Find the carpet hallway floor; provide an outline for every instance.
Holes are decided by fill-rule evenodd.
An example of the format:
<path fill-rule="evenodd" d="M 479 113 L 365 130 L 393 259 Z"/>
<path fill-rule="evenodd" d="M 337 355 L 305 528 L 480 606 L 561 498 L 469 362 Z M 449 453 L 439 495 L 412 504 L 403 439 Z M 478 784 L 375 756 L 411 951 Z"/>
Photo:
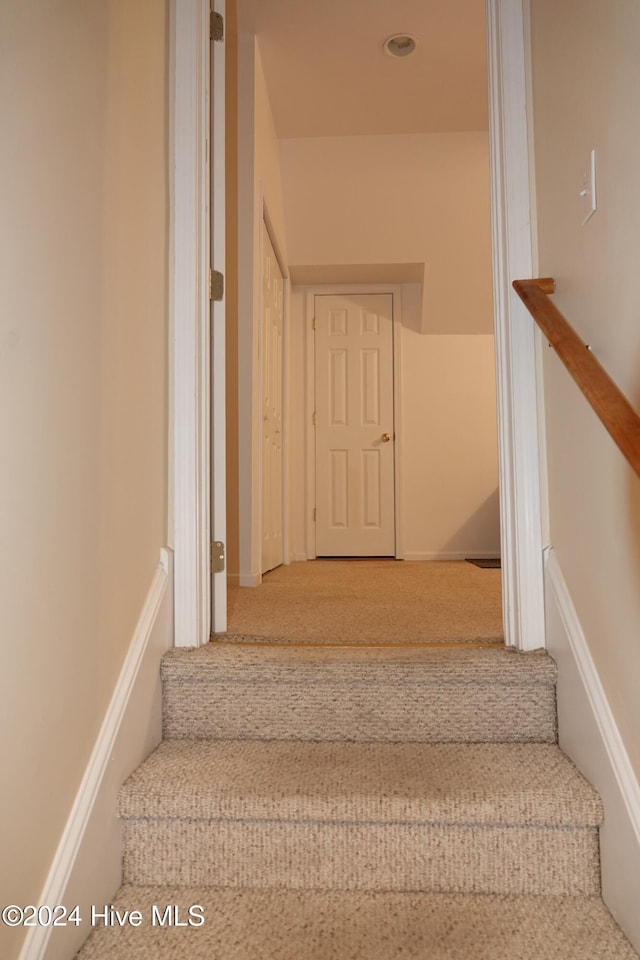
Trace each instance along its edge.
<path fill-rule="evenodd" d="M 398 561 L 390 559 L 344 560 L 320 559 L 282 566 L 266 574 L 259 587 L 235 587 L 229 590 L 227 639 L 277 638 L 282 641 L 314 642 L 383 643 L 500 642 L 503 638 L 501 603 L 501 570 L 481 569 L 464 561 Z"/>

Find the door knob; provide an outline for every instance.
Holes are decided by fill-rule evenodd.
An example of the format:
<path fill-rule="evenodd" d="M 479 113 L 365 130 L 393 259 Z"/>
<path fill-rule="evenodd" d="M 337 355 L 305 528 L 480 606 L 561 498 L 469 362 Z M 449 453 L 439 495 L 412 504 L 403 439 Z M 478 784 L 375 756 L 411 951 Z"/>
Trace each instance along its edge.
<path fill-rule="evenodd" d="M 382 442 L 386 442 L 385 443 L 390 441 L 391 437 L 389 433 L 383 433 L 381 437 Z"/>

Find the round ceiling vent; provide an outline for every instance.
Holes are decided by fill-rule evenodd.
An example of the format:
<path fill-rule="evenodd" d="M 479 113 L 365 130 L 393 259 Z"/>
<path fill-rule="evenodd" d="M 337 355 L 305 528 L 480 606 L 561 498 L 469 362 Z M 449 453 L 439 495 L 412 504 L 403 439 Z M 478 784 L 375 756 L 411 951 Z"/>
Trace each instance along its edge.
<path fill-rule="evenodd" d="M 398 58 L 410 55 L 415 49 L 417 44 L 417 40 L 414 36 L 407 34 L 396 34 L 388 38 L 384 43 L 385 52 L 391 56 Z"/>

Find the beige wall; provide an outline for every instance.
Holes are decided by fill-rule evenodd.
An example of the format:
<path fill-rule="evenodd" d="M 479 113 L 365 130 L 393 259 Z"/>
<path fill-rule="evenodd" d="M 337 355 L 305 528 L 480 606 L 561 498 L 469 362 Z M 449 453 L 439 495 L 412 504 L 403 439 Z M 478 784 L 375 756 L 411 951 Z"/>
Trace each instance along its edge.
<path fill-rule="evenodd" d="M 437 334 L 493 333 L 488 144 L 486 132 L 311 138 L 280 141 L 285 220 L 290 265 L 425 263 L 426 332 Z"/>
<path fill-rule="evenodd" d="M 159 558 L 159 548 L 166 543 L 167 423 L 167 168 L 167 5 L 161 0 L 110 0 L 106 2 L 7 0 L 0 7 L 0 113 L 2 117 L 0 203 L 0 410 L 3 468 L 0 472 L 0 516 L 3 666 L 0 676 L 3 788 L 0 800 L 2 873 L 0 901 L 22 903 L 37 902 Z M 22 933 L 1 927 L 1 954 L 8 959 L 17 956 Z"/>
<path fill-rule="evenodd" d="M 385 264 L 425 264 L 424 316 L 413 284 L 403 284 L 403 321 L 400 331 L 401 371 L 403 524 L 400 541 L 408 558 L 472 554 L 496 554 L 500 551 L 489 210 L 488 142 L 486 133 L 321 138 L 280 141 L 285 219 L 290 264 L 297 266 L 376 264 L 380 275 Z M 302 322 L 301 298 L 295 300 L 292 320 L 293 375 L 291 489 L 304 489 L 304 426 L 301 422 L 303 380 L 295 372 L 303 355 L 299 326 Z M 304 550 L 304 506 L 298 492 L 293 503 L 296 518 L 292 532 L 292 554 L 298 557 Z"/>
<path fill-rule="evenodd" d="M 556 303 L 631 401 L 640 410 L 640 329 L 636 280 L 640 233 L 640 126 L 637 122 L 637 106 L 640 99 L 640 8 L 634 0 L 566 0 L 560 5 L 552 0 L 531 0 L 535 151 L 540 273 L 557 278 Z M 545 350 L 544 380 L 549 480 L 550 536 L 606 693 L 636 772 L 640 775 L 640 702 L 637 679 L 640 661 L 640 480 L 634 475 L 556 358 Z M 597 149 L 598 211 L 583 228 L 578 195 L 590 149 Z"/>
<path fill-rule="evenodd" d="M 401 363 L 403 524 L 402 545 L 406 559 L 457 556 L 500 555 L 499 498 L 498 491 L 494 339 L 492 335 L 462 336 L 425 336 L 403 326 L 401 333 L 402 350 Z"/>

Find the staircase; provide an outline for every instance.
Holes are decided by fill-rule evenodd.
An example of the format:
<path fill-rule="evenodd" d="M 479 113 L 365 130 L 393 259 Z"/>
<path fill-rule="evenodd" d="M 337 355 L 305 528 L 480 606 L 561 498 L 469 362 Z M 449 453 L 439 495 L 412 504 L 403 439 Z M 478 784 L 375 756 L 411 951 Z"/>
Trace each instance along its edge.
<path fill-rule="evenodd" d="M 603 816 L 599 797 L 555 744 L 555 665 L 549 656 L 462 645 L 444 648 L 212 644 L 198 650 L 173 650 L 163 659 L 164 742 L 124 784 L 119 801 L 123 827 L 125 883 L 114 900 L 116 910 L 141 910 L 143 924 L 97 929 L 79 954 L 80 960 L 169 960 L 396 960 L 630 960 L 637 956 L 600 900 L 598 828 Z"/>

